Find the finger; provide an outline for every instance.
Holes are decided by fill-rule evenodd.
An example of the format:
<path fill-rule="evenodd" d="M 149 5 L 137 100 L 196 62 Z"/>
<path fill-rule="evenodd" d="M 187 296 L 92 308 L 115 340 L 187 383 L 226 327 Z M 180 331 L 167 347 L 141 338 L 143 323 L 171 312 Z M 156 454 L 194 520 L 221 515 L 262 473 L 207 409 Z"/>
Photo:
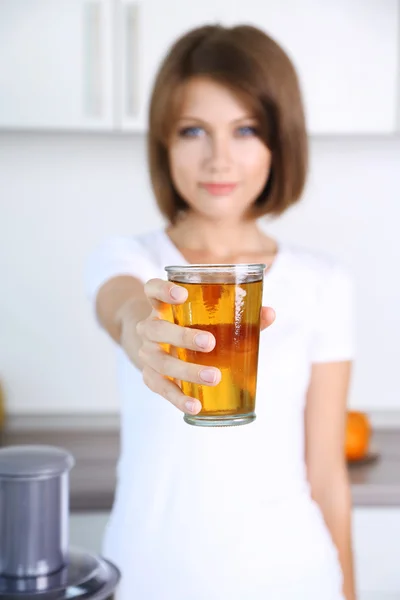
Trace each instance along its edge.
<path fill-rule="evenodd" d="M 143 362 L 161 375 L 173 378 L 172 379 L 210 386 L 216 386 L 221 380 L 221 371 L 217 368 L 188 362 L 181 360 L 162 350 L 158 345 L 151 343 L 146 343 L 139 349 L 139 356 Z"/>
<path fill-rule="evenodd" d="M 188 293 L 186 289 L 171 282 L 160 279 L 151 279 L 145 284 L 144 289 L 146 295 L 152 305 L 155 309 L 159 309 L 162 303 L 177 304 L 181 304 L 187 299 Z"/>
<path fill-rule="evenodd" d="M 261 331 L 262 331 L 268 327 L 275 321 L 276 315 L 274 310 L 270 307 L 262 307 L 261 310 L 260 327 Z"/>
<path fill-rule="evenodd" d="M 144 382 L 149 389 L 163 397 L 181 411 L 192 414 L 197 414 L 201 411 L 202 406 L 199 400 L 184 395 L 177 384 L 167 379 L 154 370 L 147 364 L 143 369 L 142 373 Z"/>
<path fill-rule="evenodd" d="M 137 324 L 137 330 L 138 334 L 150 341 L 160 343 L 166 343 L 176 347 L 188 349 L 196 351 L 209 352 L 215 347 L 216 342 L 215 338 L 211 333 L 201 330 L 184 327 L 166 321 L 154 316 L 151 316 Z"/>

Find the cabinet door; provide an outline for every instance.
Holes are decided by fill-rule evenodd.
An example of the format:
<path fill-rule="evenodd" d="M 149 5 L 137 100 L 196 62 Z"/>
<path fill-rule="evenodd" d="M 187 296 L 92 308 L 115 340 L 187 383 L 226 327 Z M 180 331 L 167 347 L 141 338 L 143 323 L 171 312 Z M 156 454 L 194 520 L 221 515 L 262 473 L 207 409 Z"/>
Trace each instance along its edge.
<path fill-rule="evenodd" d="M 186 0 L 171 0 L 165 5 L 159 0 L 143 0 L 139 11 L 140 65 L 137 119 L 129 121 L 132 128 L 145 129 L 148 98 L 155 72 L 167 48 L 176 37 L 191 27 L 218 20 L 227 25 L 246 23 L 258 26 L 274 37 L 287 51 L 297 67 L 304 96 L 309 134 L 377 134 L 394 133 L 396 124 L 398 49 L 398 0 L 336 0 L 332 2 L 321 2 L 317 0 L 265 0 L 205 0 L 193 3 Z"/>
<path fill-rule="evenodd" d="M 113 0 L 0 0 L 0 127 L 11 129 L 109 129 L 113 126 L 112 113 L 112 74 Z"/>
<path fill-rule="evenodd" d="M 278 41 L 287 51 L 297 67 L 303 91 L 309 132 L 313 134 L 378 134 L 393 133 L 396 127 L 398 67 L 398 31 L 399 3 L 395 0 L 336 0 L 332 2 L 321 2 L 317 0 L 270 0 L 263 2 L 256 0 L 231 0 L 224 11 L 224 21 L 229 24 L 243 22 L 258 25 Z M 224 5 L 225 0 L 216 0 Z"/>
<path fill-rule="evenodd" d="M 121 77 L 119 77 L 118 100 L 121 127 L 125 130 L 136 131 L 146 131 L 147 123 L 149 100 L 155 75 L 165 54 L 172 43 L 181 35 L 192 28 L 210 22 L 215 23 L 220 15 L 219 6 L 210 0 L 195 2 L 188 0 L 169 0 L 165 3 L 159 0 L 119 0 L 118 32 L 119 44 Z M 227 2 L 226 12 L 230 11 Z"/>
<path fill-rule="evenodd" d="M 400 572 L 399 565 L 400 543 L 400 509 L 394 508 L 356 508 L 353 512 L 353 541 L 356 578 L 361 597 L 366 599 L 385 598 L 400 598 Z"/>

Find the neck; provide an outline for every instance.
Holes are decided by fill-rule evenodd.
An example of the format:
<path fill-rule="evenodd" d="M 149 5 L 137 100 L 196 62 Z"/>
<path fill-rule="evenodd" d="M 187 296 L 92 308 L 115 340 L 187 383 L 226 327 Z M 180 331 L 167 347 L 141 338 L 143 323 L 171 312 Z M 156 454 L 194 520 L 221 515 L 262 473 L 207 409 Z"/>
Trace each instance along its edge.
<path fill-rule="evenodd" d="M 168 228 L 168 233 L 175 244 L 182 249 L 201 252 L 222 258 L 239 253 L 254 253 L 263 251 L 274 252 L 275 242 L 262 233 L 255 220 L 244 220 L 220 223 L 207 220 L 191 213 L 187 213 L 178 223 Z"/>

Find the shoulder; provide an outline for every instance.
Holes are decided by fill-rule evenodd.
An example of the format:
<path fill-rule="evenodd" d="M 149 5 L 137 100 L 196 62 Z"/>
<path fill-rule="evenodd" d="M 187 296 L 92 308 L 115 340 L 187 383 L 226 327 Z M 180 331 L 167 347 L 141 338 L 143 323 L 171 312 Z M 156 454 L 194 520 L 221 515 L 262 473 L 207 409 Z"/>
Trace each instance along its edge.
<path fill-rule="evenodd" d="M 156 258 L 154 251 L 159 245 L 162 233 L 161 229 L 135 235 L 111 235 L 101 241 L 94 249 L 91 256 L 93 257 L 108 256 L 118 256 L 121 258 L 125 257 L 129 258 L 133 256 L 141 256 L 149 259 Z"/>
<path fill-rule="evenodd" d="M 108 280 L 119 275 L 130 275 L 144 282 L 152 278 L 163 277 L 164 273 L 160 256 L 159 245 L 157 241 L 161 237 L 159 232 L 154 231 L 149 233 L 129 236 L 110 236 L 99 243 L 88 256 L 85 266 L 85 279 L 88 296 L 95 298 L 100 287 Z"/>

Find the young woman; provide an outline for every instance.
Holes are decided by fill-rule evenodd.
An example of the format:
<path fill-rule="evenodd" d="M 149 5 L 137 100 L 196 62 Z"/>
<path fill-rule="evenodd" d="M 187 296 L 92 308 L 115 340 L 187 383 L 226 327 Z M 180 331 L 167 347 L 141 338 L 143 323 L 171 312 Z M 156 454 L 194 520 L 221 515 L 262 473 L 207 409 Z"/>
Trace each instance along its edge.
<path fill-rule="evenodd" d="M 306 249 L 284 244 L 262 233 L 257 220 L 264 214 L 279 215 L 301 198 L 307 170 L 307 141 L 301 97 L 295 70 L 283 50 L 263 32 L 250 26 L 205 26 L 189 32 L 174 44 L 160 68 L 151 99 L 148 142 L 150 172 L 156 201 L 167 221 L 167 228 L 144 235 L 109 239 L 96 249 L 89 261 L 87 281 L 99 322 L 116 344 L 119 368 L 118 377 L 122 409 L 122 445 L 115 502 L 105 538 L 104 553 L 122 569 L 120 600 L 340 600 L 354 600 L 350 527 L 351 502 L 343 446 L 346 400 L 353 354 L 352 323 L 352 285 L 346 272 L 335 260 Z M 266 262 L 263 312 L 255 422 L 246 426 L 219 428 L 192 427 L 183 421 L 182 412 L 198 413 L 200 401 L 184 396 L 176 381 L 185 380 L 217 387 L 222 375 L 218 369 L 185 363 L 166 351 L 166 344 L 208 352 L 219 342 L 210 334 L 180 327 L 163 318 L 165 306 L 185 302 L 186 290 L 166 281 L 164 266 L 168 264 Z"/>

